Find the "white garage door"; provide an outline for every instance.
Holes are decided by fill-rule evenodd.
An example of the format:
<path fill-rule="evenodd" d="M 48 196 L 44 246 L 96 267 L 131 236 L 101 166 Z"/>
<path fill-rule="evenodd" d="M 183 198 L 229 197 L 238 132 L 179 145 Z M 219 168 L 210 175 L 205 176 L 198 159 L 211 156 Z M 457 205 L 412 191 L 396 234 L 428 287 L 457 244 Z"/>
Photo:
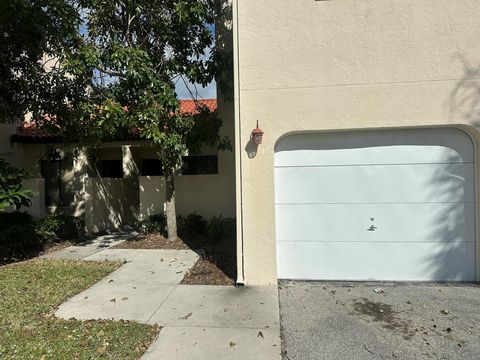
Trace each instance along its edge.
<path fill-rule="evenodd" d="M 454 129 L 406 130 L 336 133 L 316 133 L 292 135 L 281 140 L 277 146 L 275 157 L 275 186 L 278 277 L 284 279 L 374 280 L 442 280 L 475 281 L 475 233 L 474 154 L 472 141 L 464 132 Z"/>

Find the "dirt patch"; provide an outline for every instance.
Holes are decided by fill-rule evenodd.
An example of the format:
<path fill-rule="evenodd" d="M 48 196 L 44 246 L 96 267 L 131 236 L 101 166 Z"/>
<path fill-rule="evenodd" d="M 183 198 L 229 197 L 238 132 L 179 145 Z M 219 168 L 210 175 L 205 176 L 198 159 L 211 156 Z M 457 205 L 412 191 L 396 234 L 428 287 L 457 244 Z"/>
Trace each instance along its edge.
<path fill-rule="evenodd" d="M 61 250 L 70 246 L 75 245 L 75 242 L 68 240 L 62 241 L 52 241 L 45 244 L 41 250 L 36 251 L 24 252 L 19 254 L 15 254 L 15 256 L 4 257 L 0 257 L 0 266 L 27 260 L 43 255 L 57 251 Z"/>
<path fill-rule="evenodd" d="M 64 241 L 58 242 L 53 242 L 47 245 L 44 249 L 39 255 L 42 255 L 50 253 L 64 249 L 68 247 L 77 244 L 72 241 L 68 240 Z"/>
<path fill-rule="evenodd" d="M 150 234 L 146 235 L 140 236 L 138 238 L 126 241 L 112 247 L 114 249 L 165 249 L 186 250 L 191 248 L 182 239 L 178 239 L 170 241 L 161 235 L 159 234 Z"/>
<path fill-rule="evenodd" d="M 227 275 L 220 269 L 214 264 L 210 261 L 202 258 L 198 260 L 196 264 L 187 272 L 184 278 L 181 283 L 191 285 L 224 285 L 231 286 L 235 285 L 235 280 Z"/>
<path fill-rule="evenodd" d="M 181 283 L 191 285 L 234 285 L 236 277 L 236 265 L 235 242 L 233 239 L 224 239 L 214 244 L 201 237 L 194 234 L 181 234 L 178 239 L 171 241 L 160 234 L 156 233 L 138 236 L 136 239 L 126 241 L 113 247 L 117 249 L 170 249 L 183 250 L 190 249 L 196 251 L 201 254 L 201 258 L 197 262 L 186 274 Z"/>
<path fill-rule="evenodd" d="M 400 333 L 405 340 L 409 340 L 415 335 L 416 331 L 411 328 L 409 322 L 400 318 L 398 313 L 394 311 L 391 305 L 380 302 L 375 302 L 365 298 L 354 302 L 353 307 L 356 313 L 368 318 L 371 321 L 380 323 L 383 328 Z"/>

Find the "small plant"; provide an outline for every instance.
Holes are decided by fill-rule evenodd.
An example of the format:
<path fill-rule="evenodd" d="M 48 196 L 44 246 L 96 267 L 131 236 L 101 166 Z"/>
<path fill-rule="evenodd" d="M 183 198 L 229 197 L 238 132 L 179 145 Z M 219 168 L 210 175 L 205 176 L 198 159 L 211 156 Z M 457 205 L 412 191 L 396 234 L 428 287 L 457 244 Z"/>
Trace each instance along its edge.
<path fill-rule="evenodd" d="M 23 212 L 16 211 L 9 213 L 0 213 L 0 254 L 5 257 L 16 256 L 24 254 L 34 254 L 43 249 L 47 243 L 60 240 L 76 240 L 80 238 L 83 233 L 84 226 L 81 220 L 72 216 L 61 215 L 48 217 L 34 221 L 30 214 Z"/>
<path fill-rule="evenodd" d="M 16 211 L 12 212 L 6 212 L 0 213 L 0 231 L 2 231 L 12 226 L 18 225 L 22 226 L 23 225 L 30 224 L 34 221 L 33 220 L 32 216 L 25 212 Z"/>
<path fill-rule="evenodd" d="M 227 218 L 224 218 L 223 221 L 223 236 L 229 238 L 236 236 L 236 219 L 234 218 L 229 218 L 231 217 Z"/>
<path fill-rule="evenodd" d="M 29 189 L 25 188 L 22 184 L 23 180 L 27 178 L 28 174 L 25 170 L 14 167 L 4 160 L 0 158 L 0 211 L 4 210 L 10 206 L 14 206 L 18 210 L 22 206 L 28 207 L 31 206 L 31 199 L 34 193 Z"/>
<path fill-rule="evenodd" d="M 32 217 L 28 213 L 20 212 L 13 212 L 11 213 L 0 213 L 0 254 L 7 257 L 27 252 L 38 251 L 44 246 L 41 238 L 36 233 Z"/>
<path fill-rule="evenodd" d="M 55 217 L 46 217 L 35 222 L 35 229 L 37 236 L 38 236 L 44 239 L 57 239 L 57 233 L 59 232 L 61 224 Z"/>
<path fill-rule="evenodd" d="M 35 224 L 35 228 L 38 235 L 44 239 L 49 240 L 56 240 L 60 239 L 75 240 L 82 236 L 84 232 L 83 222 L 78 217 L 63 215 L 57 215 L 44 218 L 36 221 Z"/>
<path fill-rule="evenodd" d="M 230 237 L 234 236 L 236 231 L 236 223 L 234 218 L 223 218 L 221 214 L 217 217 L 213 217 L 209 220 L 207 225 L 206 234 L 207 238 L 215 243 L 223 238 Z"/>
<path fill-rule="evenodd" d="M 138 222 L 137 225 L 141 232 L 148 234 L 149 233 L 159 232 L 161 234 L 165 236 L 167 232 L 166 231 L 166 217 L 164 213 L 159 213 L 161 214 L 156 214 L 150 215 L 143 219 Z"/>
<path fill-rule="evenodd" d="M 204 235 L 206 231 L 207 225 L 207 220 L 202 216 L 195 213 L 191 213 L 185 218 L 184 223 L 185 229 L 200 235 Z"/>

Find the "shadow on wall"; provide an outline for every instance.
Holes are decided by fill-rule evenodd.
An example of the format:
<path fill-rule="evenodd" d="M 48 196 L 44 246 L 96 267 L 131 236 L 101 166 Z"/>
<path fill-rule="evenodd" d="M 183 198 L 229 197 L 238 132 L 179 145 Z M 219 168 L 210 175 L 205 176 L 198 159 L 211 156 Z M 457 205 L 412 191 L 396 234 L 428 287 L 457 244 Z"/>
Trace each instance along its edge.
<path fill-rule="evenodd" d="M 257 145 L 251 137 L 250 139 L 246 145 L 245 148 L 245 150 L 249 159 L 251 159 L 255 158 L 258 150 L 258 143 Z"/>
<path fill-rule="evenodd" d="M 475 265 L 476 253 L 474 185 L 474 178 L 473 163 L 460 164 L 453 162 L 457 159 L 445 158 L 445 162 L 449 164 L 437 170 L 430 180 L 430 184 L 426 184 L 425 189 L 432 189 L 428 196 L 430 198 L 438 198 L 440 194 L 443 198 L 440 211 L 433 212 L 424 216 L 431 217 L 429 223 L 431 227 L 429 236 L 426 241 L 438 242 L 439 245 L 433 253 L 426 257 L 422 271 L 430 275 L 433 280 L 475 281 Z M 437 193 L 432 193 L 434 188 Z"/>
<path fill-rule="evenodd" d="M 455 56 L 463 64 L 464 73 L 463 77 L 458 81 L 450 95 L 449 102 L 449 107 L 450 121 L 459 118 L 476 127 L 480 127 L 480 65 L 476 66 L 471 65 L 464 56 L 460 55 Z"/>
<path fill-rule="evenodd" d="M 129 179 L 113 178 L 87 178 L 87 195 L 85 221 L 86 231 L 90 233 L 100 232 L 127 224 L 132 224 L 136 221 L 138 212 L 138 202 L 135 202 L 135 198 L 138 197 L 138 187 L 133 187 Z"/>
<path fill-rule="evenodd" d="M 140 196 L 140 206 L 139 215 L 142 219 L 155 214 L 162 213 L 166 211 L 165 200 L 165 184 L 162 177 L 152 177 L 148 176 L 146 177 L 140 177 L 140 183 L 139 187 L 140 191 L 139 198 Z M 151 181 L 152 178 L 157 180 L 152 186 Z"/>

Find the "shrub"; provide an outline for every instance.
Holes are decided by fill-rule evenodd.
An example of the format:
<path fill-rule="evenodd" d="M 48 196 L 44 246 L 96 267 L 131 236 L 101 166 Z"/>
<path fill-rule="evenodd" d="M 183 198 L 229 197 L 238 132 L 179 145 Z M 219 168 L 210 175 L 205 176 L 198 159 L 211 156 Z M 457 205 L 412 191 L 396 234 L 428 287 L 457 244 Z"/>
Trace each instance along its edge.
<path fill-rule="evenodd" d="M 36 231 L 39 236 L 46 240 L 56 240 L 60 239 L 69 240 L 74 240 L 79 238 L 84 232 L 83 222 L 78 217 L 63 215 L 57 215 L 44 218 L 36 221 L 35 226 Z"/>
<path fill-rule="evenodd" d="M 57 218 L 61 223 L 61 226 L 57 235 L 59 237 L 62 239 L 70 239 L 72 240 L 77 239 L 84 235 L 85 230 L 85 226 L 84 222 L 81 218 L 73 216 L 62 215 L 58 215 Z"/>
<path fill-rule="evenodd" d="M 33 192 L 22 185 L 23 180 L 29 175 L 25 170 L 13 167 L 3 159 L 0 159 L 0 211 L 1 211 L 8 207 L 14 205 L 17 211 L 22 206 L 30 207 L 31 203 L 31 197 L 33 196 Z"/>
<path fill-rule="evenodd" d="M 34 223 L 31 215 L 25 212 L 16 211 L 14 212 L 0 212 L 0 232 L 12 226 L 18 225 L 20 226 Z"/>
<path fill-rule="evenodd" d="M 225 237 L 231 237 L 235 235 L 236 230 L 236 223 L 234 218 L 224 218 L 220 215 L 217 217 L 213 217 L 208 221 L 206 231 L 206 237 L 214 242 L 216 242 L 220 240 Z"/>
<path fill-rule="evenodd" d="M 81 220 L 72 216 L 61 215 L 48 217 L 35 221 L 28 213 L 15 211 L 10 213 L 0 213 L 0 256 L 8 258 L 17 257 L 34 254 L 43 249 L 46 243 L 57 240 L 62 239 L 74 240 L 79 238 L 83 233 L 84 226 Z"/>
<path fill-rule="evenodd" d="M 185 230 L 193 232 L 200 235 L 205 235 L 206 230 L 207 226 L 207 220 L 202 216 L 195 213 L 191 213 L 185 218 L 184 223 Z"/>
<path fill-rule="evenodd" d="M 43 246 L 43 239 L 37 235 L 32 217 L 28 213 L 20 212 L 12 212 L 10 213 L 0 213 L 0 254 L 7 257 L 14 256 L 19 254 L 41 250 Z"/>
<path fill-rule="evenodd" d="M 164 213 L 159 213 L 161 214 L 156 214 L 150 215 L 143 219 L 138 222 L 137 225 L 141 232 L 145 233 L 149 233 L 158 232 L 165 236 L 166 236 L 167 232 L 166 224 L 166 217 Z"/>
<path fill-rule="evenodd" d="M 47 240 L 50 239 L 54 239 L 54 240 L 58 238 L 57 234 L 60 230 L 61 225 L 59 221 L 54 217 L 46 217 L 35 222 L 35 230 L 37 235 L 43 239 Z"/>
<path fill-rule="evenodd" d="M 27 225 L 14 225 L 0 231 L 0 253 L 7 257 L 14 256 L 25 253 L 38 251 L 43 248 L 43 240 L 37 235 L 33 224 L 29 224 Z"/>
<path fill-rule="evenodd" d="M 228 237 L 232 237 L 236 236 L 236 219 L 234 218 L 224 218 L 223 223 L 223 236 Z"/>

